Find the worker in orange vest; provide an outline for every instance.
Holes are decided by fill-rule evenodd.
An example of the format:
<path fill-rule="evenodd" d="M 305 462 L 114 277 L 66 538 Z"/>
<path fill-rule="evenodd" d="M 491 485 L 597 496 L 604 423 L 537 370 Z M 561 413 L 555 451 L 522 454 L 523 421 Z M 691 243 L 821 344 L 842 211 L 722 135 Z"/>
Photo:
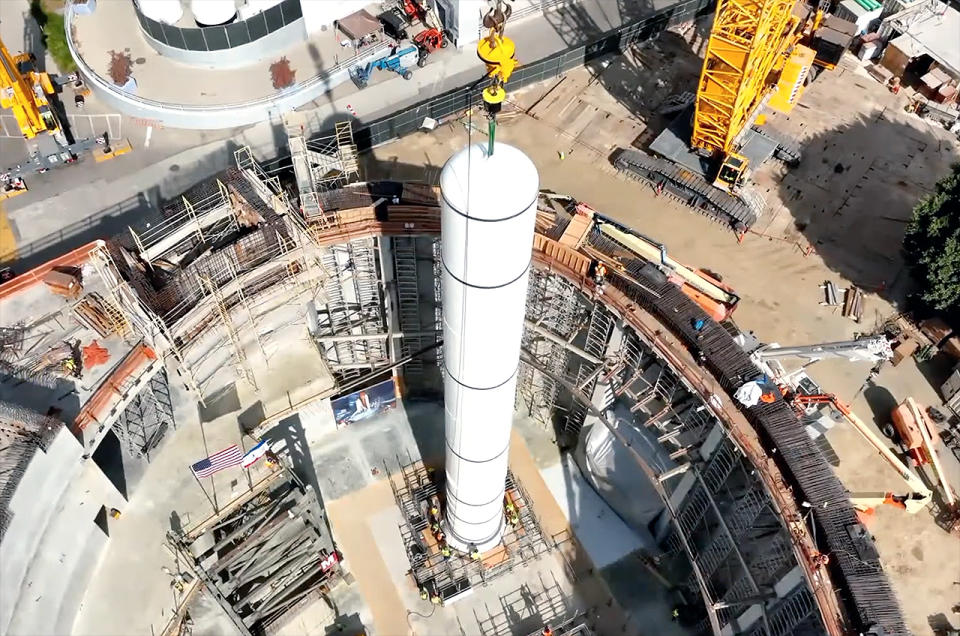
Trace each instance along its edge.
<path fill-rule="evenodd" d="M 549 625 L 545 625 L 542 631 L 542 635 L 545 636 L 553 636 L 553 630 L 551 629 Z"/>

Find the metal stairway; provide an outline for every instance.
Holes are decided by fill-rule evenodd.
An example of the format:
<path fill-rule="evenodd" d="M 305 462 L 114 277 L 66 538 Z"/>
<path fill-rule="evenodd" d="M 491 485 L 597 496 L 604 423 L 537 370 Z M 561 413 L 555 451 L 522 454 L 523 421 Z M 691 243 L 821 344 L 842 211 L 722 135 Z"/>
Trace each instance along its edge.
<path fill-rule="evenodd" d="M 420 350 L 423 346 L 421 338 L 416 334 L 421 332 L 419 299 L 419 282 L 416 255 L 416 239 L 412 237 L 394 237 L 393 242 L 393 250 L 398 303 L 398 313 L 400 328 L 404 333 L 403 341 L 403 355 L 406 356 Z M 420 358 L 414 358 L 404 365 L 403 373 L 412 377 L 422 377 L 423 363 Z"/>

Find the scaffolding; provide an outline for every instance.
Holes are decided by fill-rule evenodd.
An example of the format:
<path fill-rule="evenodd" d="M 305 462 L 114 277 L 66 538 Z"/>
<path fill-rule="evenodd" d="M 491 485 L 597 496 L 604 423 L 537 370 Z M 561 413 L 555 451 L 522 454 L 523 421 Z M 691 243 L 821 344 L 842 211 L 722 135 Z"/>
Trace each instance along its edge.
<path fill-rule="evenodd" d="M 384 335 L 387 331 L 376 238 L 365 238 L 331 246 L 324 252 L 322 263 L 328 275 L 324 285 L 325 301 L 317 309 L 317 326 L 314 338 L 327 364 L 339 382 L 350 380 L 373 368 L 390 362 L 390 348 Z"/>
<path fill-rule="evenodd" d="M 181 257 L 201 245 L 210 245 L 238 229 L 238 211 L 231 200 L 230 193 L 221 180 L 217 179 L 215 192 L 203 192 L 202 198 L 191 200 L 185 195 L 180 197 L 179 205 L 174 204 L 166 208 L 163 220 L 137 232 L 131 227 L 129 231 L 141 260 L 152 267 L 158 261 L 169 262 L 177 265 Z M 209 190 L 199 185 L 194 191 Z"/>
<path fill-rule="evenodd" d="M 153 376 L 130 402 L 118 419 L 114 423 L 112 428 L 127 456 L 133 458 L 151 461 L 151 452 L 158 448 L 169 429 L 176 429 L 174 414 L 167 374 L 163 369 Z"/>
<path fill-rule="evenodd" d="M 286 128 L 300 204 L 300 211 L 307 223 L 316 224 L 324 230 L 337 224 L 337 216 L 324 210 L 319 199 L 319 193 L 340 188 L 359 179 L 358 152 L 355 144 L 351 122 L 337 122 L 333 135 L 317 138 L 307 141 L 300 126 L 288 123 Z"/>
<path fill-rule="evenodd" d="M 320 258 L 327 250 L 314 244 L 301 216 L 293 212 L 279 179 L 265 174 L 245 146 L 234 153 L 238 168 L 227 170 L 215 181 L 195 187 L 169 206 L 165 221 L 147 232 L 130 231 L 139 254 L 155 272 L 154 279 L 163 285 L 148 295 L 159 316 L 158 322 L 189 386 L 201 399 L 225 379 L 219 372 L 227 352 L 238 376 L 257 389 L 256 368 L 270 364 L 266 346 L 279 320 L 291 324 L 282 308 L 322 297 L 320 290 L 326 277 Z M 306 320 L 303 311 L 297 312 L 292 322 Z M 230 345 L 225 349 L 217 344 L 217 336 Z M 256 350 L 262 355 L 262 363 L 252 355 Z M 270 319 L 270 328 L 262 327 L 270 315 Z"/>
<path fill-rule="evenodd" d="M 592 315 L 598 316 L 594 338 L 607 338 L 608 327 L 602 315 L 591 314 L 592 306 L 574 285 L 561 276 L 542 270 L 533 270 L 530 274 L 526 307 L 528 323 L 522 338 L 522 348 L 541 361 L 561 376 L 575 378 L 577 374 L 571 374 L 571 365 L 577 364 L 570 355 L 573 344 L 589 326 Z M 521 363 L 516 401 L 518 410 L 524 411 L 546 428 L 556 423 L 561 432 L 567 426 L 569 401 L 560 394 L 557 384 L 550 378 Z M 597 358 L 603 357 L 601 347 Z M 591 346 L 598 345 L 591 340 Z"/>
<path fill-rule="evenodd" d="M 439 501 L 442 508 L 442 484 L 437 481 L 436 473 L 427 469 L 422 462 L 410 460 L 409 455 L 405 464 L 398 455 L 397 461 L 400 467 L 400 480 L 389 479 L 397 505 L 403 516 L 400 532 L 411 567 L 411 573 L 419 589 L 435 594 L 445 603 L 452 602 L 475 587 L 484 585 L 526 563 L 539 557 L 551 549 L 544 537 L 541 525 L 526 491 L 509 470 L 505 482 L 505 497 L 514 503 L 518 520 L 516 525 L 505 524 L 501 544 L 487 552 L 481 561 L 455 551 L 448 557 L 443 556 L 430 528 L 429 509 L 433 501 Z M 387 475 L 393 472 L 385 465 Z"/>
<path fill-rule="evenodd" d="M 228 336 L 234 361 L 237 377 L 243 377 L 256 391 L 258 387 L 253 369 L 249 362 L 245 351 L 220 288 L 213 281 L 209 275 L 199 275 L 198 280 L 211 296 L 220 322 Z M 262 349 L 255 323 L 250 330 L 256 338 L 258 344 Z M 238 296 L 242 296 L 242 291 L 238 291 Z"/>
<path fill-rule="evenodd" d="M 610 313 L 599 301 L 593 305 L 583 347 L 585 351 L 596 358 L 602 359 L 606 358 L 606 351 L 608 342 L 613 329 L 613 319 Z M 575 385 L 588 396 L 592 394 L 603 365 L 591 362 L 581 357 L 575 378 Z M 563 424 L 563 433 L 568 440 L 577 440 L 586 416 L 586 408 L 577 401 L 573 401 L 565 417 Z"/>

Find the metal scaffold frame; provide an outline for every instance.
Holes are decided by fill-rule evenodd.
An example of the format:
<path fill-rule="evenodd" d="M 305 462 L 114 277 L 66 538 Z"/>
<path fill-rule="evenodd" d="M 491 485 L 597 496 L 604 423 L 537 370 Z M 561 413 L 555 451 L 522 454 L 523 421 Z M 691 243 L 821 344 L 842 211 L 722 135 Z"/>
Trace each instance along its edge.
<path fill-rule="evenodd" d="M 589 324 L 590 308 L 586 306 L 578 289 L 560 276 L 538 270 L 531 271 L 527 298 L 526 311 L 529 321 L 523 335 L 522 348 L 534 354 L 558 374 L 565 377 L 570 373 L 571 350 L 583 350 L 572 345 L 574 341 Z M 550 426 L 557 417 L 561 422 L 566 420 L 566 416 L 555 413 L 559 409 L 557 403 L 559 389 L 555 382 L 545 375 L 522 364 L 518 380 L 517 408 L 527 413 L 544 426 Z"/>
<path fill-rule="evenodd" d="M 339 382 L 351 379 L 390 360 L 389 346 L 384 335 L 387 331 L 383 300 L 381 276 L 379 264 L 377 239 L 363 238 L 328 247 L 323 254 L 322 263 L 327 275 L 324 287 L 325 301 L 318 309 L 317 332 L 314 336 L 323 357 Z"/>
<path fill-rule="evenodd" d="M 181 253 L 187 250 L 184 246 L 212 243 L 238 229 L 237 213 L 231 203 L 229 190 L 218 178 L 215 182 L 218 190 L 197 201 L 191 201 L 184 194 L 180 198 L 180 207 L 169 211 L 168 215 L 160 222 L 138 232 L 131 227 L 129 231 L 136 246 L 141 259 L 152 267 L 155 261 L 164 259 L 172 253 Z"/>
<path fill-rule="evenodd" d="M 269 314 L 308 294 L 316 300 L 326 276 L 319 257 L 325 250 L 314 243 L 301 217 L 293 213 L 278 178 L 268 176 L 253 159 L 247 147 L 235 151 L 237 169 L 227 171 L 224 182 L 217 180 L 215 194 L 204 194 L 209 188 L 198 190 L 208 207 L 224 203 L 231 209 L 230 224 L 217 226 L 217 238 L 235 233 L 235 243 L 224 249 L 209 250 L 211 237 L 205 229 L 188 228 L 196 241 L 205 240 L 204 249 L 176 271 L 154 301 L 163 309 L 163 318 L 156 320 L 190 388 L 202 399 L 216 375 L 216 347 L 200 345 L 208 336 L 208 325 L 222 326 L 231 344 L 232 355 L 240 377 L 257 386 L 253 366 L 248 359 L 252 345 L 262 353 L 265 365 L 270 363 L 265 344 L 271 336 L 264 336 L 259 323 Z M 195 207 L 185 195 L 178 206 L 187 210 L 186 216 L 175 217 L 189 224 L 194 217 L 188 212 Z M 182 231 L 169 221 L 160 237 Z M 251 231 L 239 232 L 240 218 Z M 193 249 L 199 245 L 180 242 L 179 247 Z M 183 254 L 170 252 L 173 261 L 182 260 Z M 170 263 L 163 266 L 169 273 Z"/>
<path fill-rule="evenodd" d="M 288 470 L 283 468 L 267 477 L 215 515 L 183 534 L 168 533 L 167 541 L 183 565 L 205 585 L 241 634 L 252 636 L 282 626 L 285 620 L 306 603 L 319 600 L 329 590 L 333 578 L 339 571 L 339 556 L 335 550 L 322 507 L 313 488 L 305 485 Z"/>
<path fill-rule="evenodd" d="M 322 229 L 333 227 L 337 222 L 337 216 L 324 210 L 320 204 L 319 193 L 342 187 L 359 179 L 358 153 L 353 137 L 352 122 L 336 122 L 334 135 L 306 140 L 301 127 L 291 123 L 287 124 L 286 129 L 294 173 L 296 180 L 301 213 L 307 222 L 316 224 Z"/>
<path fill-rule="evenodd" d="M 226 304 L 220 289 L 213 281 L 209 274 L 202 274 L 197 276 L 200 284 L 205 287 L 212 298 L 215 306 L 217 315 L 228 336 L 232 349 L 232 354 L 236 367 L 237 377 L 243 377 L 256 391 L 258 388 L 256 378 L 252 367 L 249 362 Z M 262 347 L 257 334 L 256 325 L 250 325 L 257 341 L 258 346 Z"/>
<path fill-rule="evenodd" d="M 151 378 L 142 389 L 130 402 L 127 407 L 113 424 L 112 429 L 119 440 L 123 449 L 131 458 L 142 458 L 149 462 L 151 451 L 157 448 L 169 428 L 176 429 L 176 425 L 167 374 L 162 369 Z"/>
<path fill-rule="evenodd" d="M 441 490 L 434 474 L 418 461 L 409 461 L 409 454 L 407 464 L 398 457 L 400 480 L 389 479 L 397 505 L 403 516 L 400 532 L 411 567 L 411 573 L 419 589 L 438 596 L 442 602 L 449 602 L 476 586 L 486 585 L 498 577 L 542 555 L 551 549 L 544 536 L 541 525 L 528 494 L 509 470 L 505 482 L 506 496 L 514 503 L 518 520 L 516 526 L 506 525 L 501 543 L 487 554 L 483 560 L 477 561 L 462 553 L 454 552 L 448 557 L 443 556 L 429 526 L 429 503 L 440 495 Z M 385 466 L 387 473 L 391 473 L 390 468 Z"/>

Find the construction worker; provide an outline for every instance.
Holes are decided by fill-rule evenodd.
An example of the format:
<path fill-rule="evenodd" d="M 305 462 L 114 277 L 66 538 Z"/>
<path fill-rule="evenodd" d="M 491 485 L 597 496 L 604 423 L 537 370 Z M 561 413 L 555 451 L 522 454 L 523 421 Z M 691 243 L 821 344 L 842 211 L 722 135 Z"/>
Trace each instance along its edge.
<path fill-rule="evenodd" d="M 481 555 L 478 549 L 474 544 L 470 544 L 469 550 L 469 555 L 472 560 L 480 560 Z"/>
<path fill-rule="evenodd" d="M 507 522 L 513 527 L 517 526 L 519 522 L 519 519 L 516 507 L 511 500 L 507 499 L 505 506 L 505 514 Z"/>
<path fill-rule="evenodd" d="M 280 461 L 278 456 L 271 450 L 267 450 L 264 456 L 264 462 L 267 468 L 273 471 L 280 469 Z"/>
<path fill-rule="evenodd" d="M 451 558 L 451 550 L 447 544 L 443 543 L 441 546 L 441 554 L 445 560 Z"/>
<path fill-rule="evenodd" d="M 432 504 L 429 510 L 429 515 L 431 520 L 435 522 L 439 520 L 439 516 L 440 512 L 436 504 Z"/>
<path fill-rule="evenodd" d="M 595 268 L 594 277 L 595 282 L 599 285 L 603 285 L 607 273 L 607 269 L 604 263 L 598 262 Z"/>
<path fill-rule="evenodd" d="M 679 620 L 680 613 L 678 608 L 674 607 L 672 611 L 672 615 L 671 618 L 672 622 L 678 622 Z"/>
<path fill-rule="evenodd" d="M 62 369 L 65 374 L 73 376 L 79 378 L 80 376 L 78 366 L 76 362 L 73 357 L 65 359 L 62 363 Z"/>
<path fill-rule="evenodd" d="M 542 631 L 542 635 L 545 636 L 553 636 L 554 633 L 548 623 L 547 625 L 545 625 Z"/>
<path fill-rule="evenodd" d="M 433 594 L 432 594 L 430 599 L 432 603 L 436 605 L 440 605 L 442 601 L 440 596 L 439 595 L 435 590 Z"/>
<path fill-rule="evenodd" d="M 420 598 L 425 601 L 429 599 L 429 594 L 426 588 L 424 587 L 420 587 Z"/>

